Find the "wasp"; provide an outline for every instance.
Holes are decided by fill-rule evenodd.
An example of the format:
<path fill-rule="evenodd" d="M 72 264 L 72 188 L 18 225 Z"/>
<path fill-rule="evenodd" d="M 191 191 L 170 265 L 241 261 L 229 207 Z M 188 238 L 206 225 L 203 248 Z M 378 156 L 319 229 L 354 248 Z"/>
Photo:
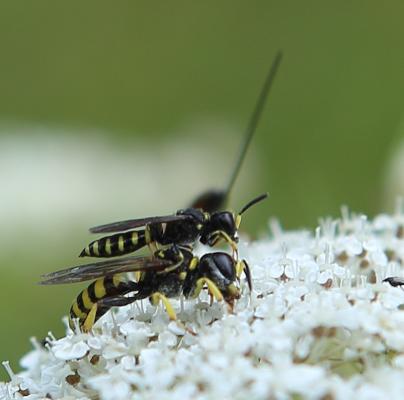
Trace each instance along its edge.
<path fill-rule="evenodd" d="M 246 156 L 247 151 L 257 128 L 264 107 L 282 59 L 282 52 L 278 51 L 267 75 L 254 108 L 247 125 L 244 135 L 244 139 L 240 148 L 239 154 L 237 158 L 228 182 L 224 190 L 213 189 L 204 191 L 192 202 L 190 207 L 195 208 L 199 208 L 211 213 L 217 211 L 224 209 L 241 168 L 243 162 Z"/>
<path fill-rule="evenodd" d="M 207 288 L 211 296 L 218 301 L 224 300 L 232 307 L 235 300 L 240 297 L 240 288 L 238 284 L 241 274 L 245 273 L 250 291 L 252 287 L 250 268 L 245 260 L 238 261 L 228 254 L 223 252 L 217 252 L 206 254 L 199 258 L 195 256 L 190 248 L 174 246 L 161 250 L 153 257 L 144 257 L 134 256 L 82 265 L 44 275 L 41 284 L 48 285 L 80 282 L 90 280 L 95 280 L 77 296 L 70 309 L 70 326 L 74 329 L 74 320 L 77 320 L 82 331 L 87 332 L 92 328 L 96 321 L 113 307 L 121 307 L 143 299 L 148 298 L 153 305 L 163 304 L 170 319 L 175 320 L 176 314 L 168 299 L 182 295 L 186 298 L 194 298 L 198 297 L 203 288 Z M 140 280 L 134 281 L 128 276 L 127 272 L 140 272 Z"/>
<path fill-rule="evenodd" d="M 81 252 L 80 257 L 90 256 L 95 257 L 115 257 L 137 251 L 147 245 L 153 252 L 159 247 L 173 245 L 191 245 L 198 240 L 203 244 L 214 246 L 223 239 L 229 244 L 236 253 L 238 239 L 237 235 L 241 220 L 242 214 L 252 206 L 267 198 L 266 193 L 253 199 L 244 206 L 238 214 L 227 211 L 218 211 L 211 213 L 206 212 L 201 209 L 191 208 L 180 210 L 173 215 L 127 220 L 99 226 L 89 229 L 93 233 L 120 232 L 115 234 L 98 239 L 92 242 Z M 143 229 L 133 230 L 142 226 Z"/>

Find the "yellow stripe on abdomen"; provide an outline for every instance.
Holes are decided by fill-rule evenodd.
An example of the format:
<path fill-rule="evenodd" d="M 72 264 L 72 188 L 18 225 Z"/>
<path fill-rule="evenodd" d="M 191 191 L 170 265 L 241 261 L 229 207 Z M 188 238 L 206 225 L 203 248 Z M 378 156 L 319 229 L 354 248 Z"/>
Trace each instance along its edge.
<path fill-rule="evenodd" d="M 124 252 L 125 250 L 125 243 L 124 238 L 121 234 L 118 239 L 118 248 L 120 252 Z"/>
<path fill-rule="evenodd" d="M 92 249 L 93 253 L 95 256 L 99 256 L 99 241 L 94 241 L 92 245 Z"/>
<path fill-rule="evenodd" d="M 111 255 L 111 239 L 109 238 L 107 238 L 105 244 L 105 251 L 107 255 Z"/>
<path fill-rule="evenodd" d="M 106 293 L 106 290 L 104 284 L 104 279 L 98 279 L 94 284 L 94 292 L 97 299 L 101 299 L 105 297 Z"/>
<path fill-rule="evenodd" d="M 76 317 L 80 319 L 83 319 L 87 317 L 87 313 L 83 312 L 79 307 L 77 303 L 77 301 L 75 301 L 72 306 L 71 309 L 71 310 Z"/>
<path fill-rule="evenodd" d="M 135 230 L 133 233 L 132 231 L 131 237 L 131 241 L 133 245 L 136 245 L 138 242 L 138 234 Z"/>
<path fill-rule="evenodd" d="M 82 291 L 81 296 L 82 296 L 82 300 L 84 307 L 88 310 L 90 310 L 92 307 L 94 303 L 91 300 L 89 296 L 88 290 L 86 289 Z"/>

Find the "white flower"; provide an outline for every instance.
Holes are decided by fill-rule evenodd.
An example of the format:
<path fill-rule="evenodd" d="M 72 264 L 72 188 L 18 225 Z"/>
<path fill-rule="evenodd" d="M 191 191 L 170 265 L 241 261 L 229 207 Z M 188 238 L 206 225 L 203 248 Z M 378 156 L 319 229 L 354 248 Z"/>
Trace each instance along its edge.
<path fill-rule="evenodd" d="M 22 359 L 23 372 L 15 375 L 6 363 L 11 382 L 0 384 L 0 399 L 43 399 L 50 395 L 52 399 L 154 399 L 158 398 L 180 400 L 187 398 L 202 400 L 216 398 L 291 399 L 295 398 L 320 399 L 401 399 L 404 392 L 402 376 L 404 369 L 404 289 L 380 282 L 387 276 L 403 276 L 404 245 L 397 236 L 398 216 L 381 215 L 371 222 L 365 216 L 351 215 L 344 209 L 342 221 L 324 219 L 312 236 L 307 231 L 286 232 L 272 222 L 273 239 L 240 244 L 240 256 L 249 262 L 253 276 L 253 291 L 249 296 L 245 283 L 241 284 L 243 295 L 231 312 L 225 304 L 216 302 L 210 304 L 208 295 L 203 292 L 198 300 L 170 300 L 179 318 L 171 322 L 162 307 L 153 307 L 145 301 L 115 310 L 114 319 L 111 312 L 101 318 L 90 334 L 74 334 L 68 329 L 67 336 L 58 340 L 50 334 L 45 348 L 33 339 L 34 349 Z"/>
<path fill-rule="evenodd" d="M 70 360 L 79 359 L 85 356 L 89 350 L 89 345 L 81 338 L 81 334 L 76 336 L 68 337 L 55 342 L 52 346 L 52 351 L 56 358 L 62 360 L 66 360 L 66 361 Z"/>

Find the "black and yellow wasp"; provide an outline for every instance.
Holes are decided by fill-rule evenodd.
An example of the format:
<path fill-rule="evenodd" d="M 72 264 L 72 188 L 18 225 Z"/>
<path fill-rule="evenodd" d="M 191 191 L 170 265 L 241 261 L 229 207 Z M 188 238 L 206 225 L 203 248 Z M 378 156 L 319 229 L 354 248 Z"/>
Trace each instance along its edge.
<path fill-rule="evenodd" d="M 261 195 L 247 204 L 237 215 L 228 211 L 222 211 L 227 201 L 238 174 L 257 125 L 281 60 L 282 55 L 279 51 L 272 64 L 261 91 L 252 115 L 248 123 L 240 153 L 225 190 L 209 190 L 204 192 L 194 200 L 189 208 L 177 211 L 174 215 L 127 220 L 99 226 L 90 229 L 90 233 L 113 233 L 113 234 L 93 241 L 81 251 L 80 257 L 88 256 L 105 258 L 119 256 L 134 252 L 147 245 L 154 251 L 158 245 L 162 246 L 174 244 L 181 245 L 190 245 L 199 239 L 201 243 L 213 246 L 223 239 L 236 251 L 237 233 L 241 220 L 241 215 L 251 206 L 264 199 L 267 195 Z"/>
<path fill-rule="evenodd" d="M 171 319 L 175 319 L 176 315 L 168 299 L 183 294 L 186 298 L 197 297 L 205 285 L 212 296 L 218 300 L 224 299 L 230 306 L 240 295 L 238 281 L 243 271 L 251 291 L 251 276 L 248 264 L 243 260 L 239 262 L 237 251 L 238 231 L 243 213 L 252 206 L 266 198 L 267 194 L 260 195 L 246 204 L 238 214 L 227 211 L 223 211 L 258 123 L 264 105 L 281 59 L 280 51 L 272 65 L 247 128 L 241 151 L 228 184 L 225 190 L 210 190 L 203 193 L 186 209 L 178 211 L 173 215 L 127 220 L 99 226 L 90 229 L 90 233 L 113 233 L 92 242 L 81 252 L 80 256 L 105 257 L 122 256 L 148 246 L 153 254 L 148 257 L 132 256 L 87 264 L 44 275 L 41 283 L 46 285 L 79 282 L 96 279 L 78 295 L 71 308 L 70 313 L 71 320 L 78 319 L 81 330 L 89 331 L 96 321 L 112 307 L 126 305 L 138 300 L 149 297 L 153 304 L 163 303 Z M 221 240 L 225 241 L 233 248 L 233 257 L 223 252 L 216 252 L 204 255 L 200 258 L 195 257 L 192 252 L 194 243 L 198 240 L 205 245 L 214 246 Z M 128 272 L 140 273 L 139 279 L 133 280 L 128 278 Z"/>
<path fill-rule="evenodd" d="M 94 233 L 121 232 L 91 242 L 81 253 L 80 256 L 105 257 L 114 257 L 124 255 L 140 249 L 147 245 L 154 251 L 159 247 L 171 245 L 193 245 L 198 239 L 203 244 L 214 246 L 223 238 L 236 252 L 238 239 L 237 234 L 243 213 L 255 204 L 265 199 L 268 194 L 262 194 L 246 204 L 238 214 L 227 211 L 219 211 L 211 213 L 206 212 L 201 209 L 191 208 L 180 210 L 173 215 L 136 219 L 118 222 L 91 228 L 90 231 Z M 144 229 L 133 230 L 142 226 Z"/>
<path fill-rule="evenodd" d="M 224 300 L 232 307 L 234 301 L 240 297 L 240 290 L 238 283 L 241 273 L 245 273 L 250 291 L 252 287 L 250 269 L 245 260 L 237 261 L 227 253 L 217 252 L 206 254 L 199 258 L 195 256 L 189 248 L 174 246 L 161 250 L 153 257 L 128 257 L 83 265 L 43 275 L 41 284 L 48 285 L 81 282 L 89 280 L 97 279 L 78 295 L 70 310 L 70 325 L 74 329 L 74 319 L 78 320 L 80 329 L 85 332 L 89 331 L 97 320 L 113 307 L 125 306 L 138 300 L 149 298 L 152 304 L 157 305 L 161 300 L 171 320 L 176 320 L 176 314 L 168 299 L 183 295 L 187 298 L 196 298 L 206 285 L 211 296 L 219 301 Z M 127 272 L 141 272 L 139 281 L 131 280 Z"/>

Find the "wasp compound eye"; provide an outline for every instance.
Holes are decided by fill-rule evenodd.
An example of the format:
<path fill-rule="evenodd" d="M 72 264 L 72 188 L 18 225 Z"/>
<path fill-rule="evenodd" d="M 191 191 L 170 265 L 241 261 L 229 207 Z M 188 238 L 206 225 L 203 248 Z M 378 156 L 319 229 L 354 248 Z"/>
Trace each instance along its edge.
<path fill-rule="evenodd" d="M 220 289 L 225 289 L 225 287 L 236 280 L 236 272 L 234 259 L 226 253 L 221 252 L 217 252 L 208 254 L 202 257 L 200 263 L 200 272 L 205 276 L 213 280 L 217 284 Z"/>
<path fill-rule="evenodd" d="M 212 214 L 210 223 L 211 227 L 211 231 L 222 231 L 232 238 L 235 236 L 236 230 L 236 226 L 234 216 L 231 212 L 221 212 Z"/>
<path fill-rule="evenodd" d="M 234 261 L 230 256 L 224 253 L 217 253 L 214 257 L 215 264 L 217 269 L 221 274 L 222 276 L 230 281 L 234 281 L 236 278 L 236 272 L 235 268 Z"/>

